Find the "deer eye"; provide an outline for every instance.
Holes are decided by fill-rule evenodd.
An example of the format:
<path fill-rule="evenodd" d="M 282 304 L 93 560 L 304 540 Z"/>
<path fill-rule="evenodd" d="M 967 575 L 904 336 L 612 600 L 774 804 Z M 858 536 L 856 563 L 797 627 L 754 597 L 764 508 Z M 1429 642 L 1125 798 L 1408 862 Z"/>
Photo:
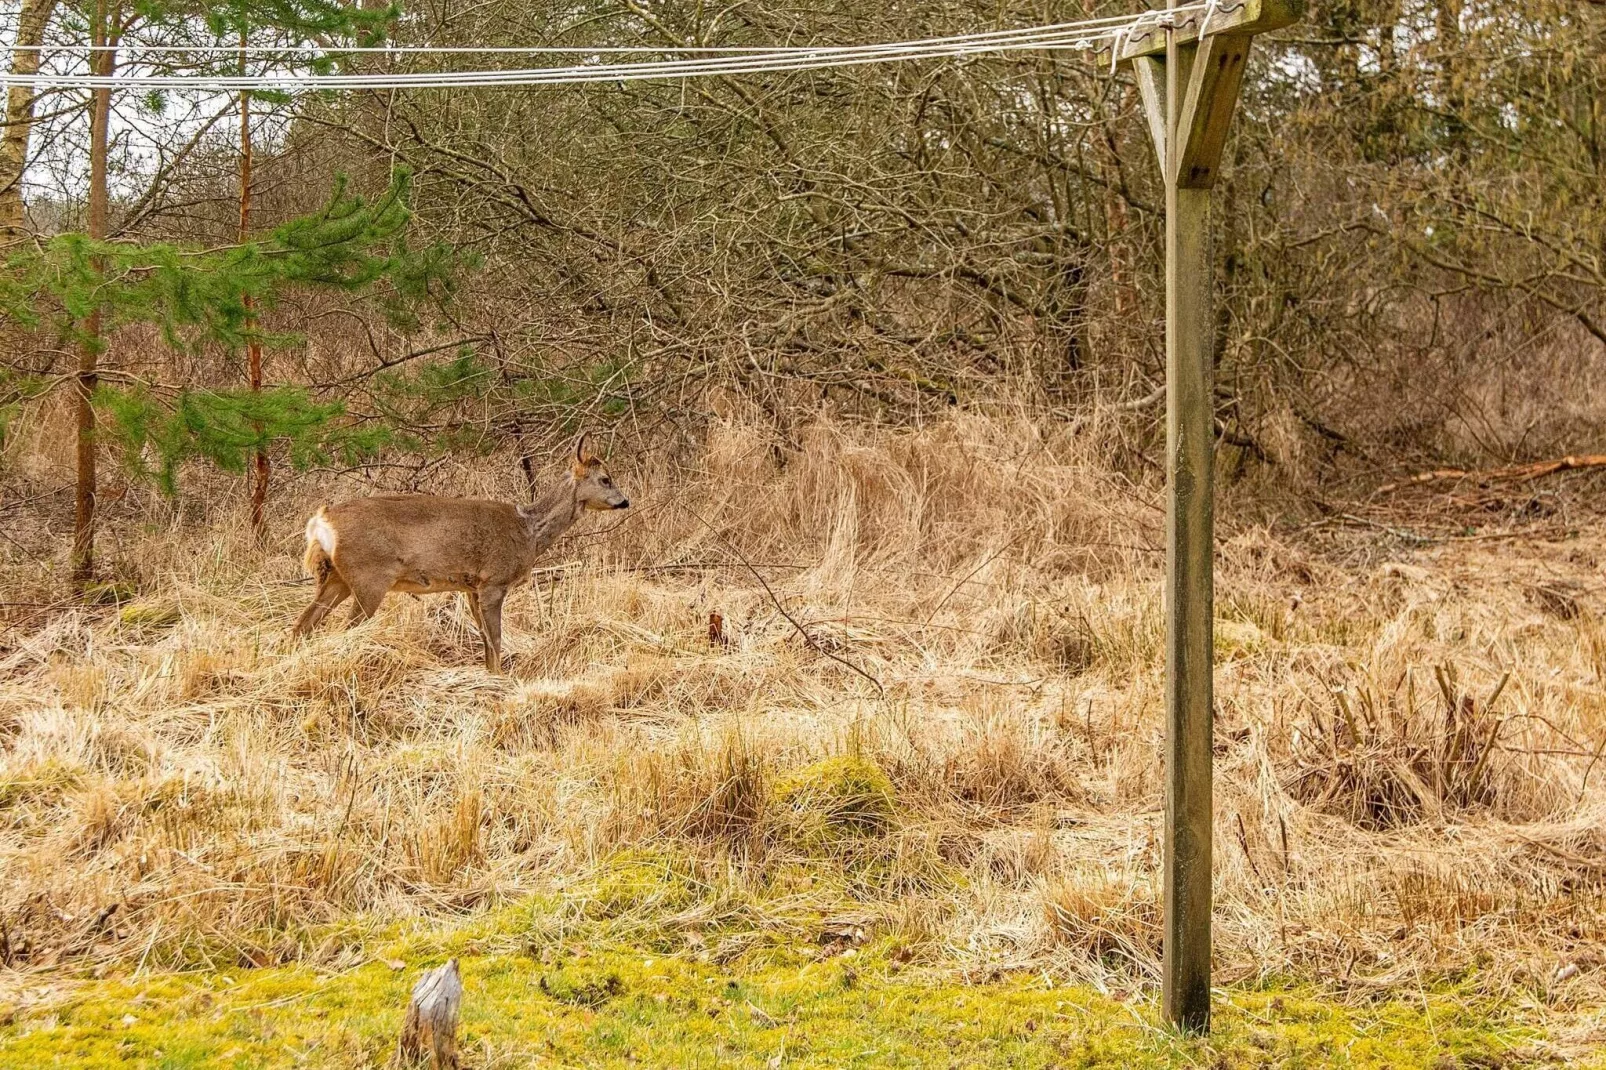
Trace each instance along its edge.
<path fill-rule="evenodd" d="M 605 476 L 600 479 L 600 485 L 607 487 L 612 486 L 611 479 L 610 477 Z"/>

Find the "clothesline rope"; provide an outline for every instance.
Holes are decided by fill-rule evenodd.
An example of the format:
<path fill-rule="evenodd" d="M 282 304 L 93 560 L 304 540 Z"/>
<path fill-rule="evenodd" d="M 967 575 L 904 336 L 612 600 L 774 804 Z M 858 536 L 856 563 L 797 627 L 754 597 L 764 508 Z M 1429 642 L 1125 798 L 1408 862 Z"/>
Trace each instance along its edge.
<path fill-rule="evenodd" d="M 181 74 L 127 73 L 108 76 L 52 72 L 30 75 L 0 74 L 0 85 L 44 88 L 189 89 L 202 91 L 443 88 L 570 84 L 810 70 L 876 63 L 995 54 L 1026 50 L 1089 49 L 1101 41 L 1127 41 L 1135 31 L 1169 25 L 1188 16 L 1218 12 L 1221 0 L 1205 0 L 1179 7 L 1030 28 L 854 46 L 782 46 L 760 49 L 719 49 L 696 46 L 614 46 L 590 48 L 543 46 L 371 46 L 346 48 L 335 46 L 246 46 L 245 55 L 271 54 L 283 59 L 321 54 L 335 57 L 349 53 L 395 56 L 469 54 L 691 55 L 697 57 L 643 62 L 570 64 L 565 66 L 456 71 L 316 74 L 303 69 L 243 74 Z M 208 45 L 187 46 L 126 44 L 121 51 L 132 56 L 185 54 L 214 55 L 241 54 L 240 46 Z M 100 51 L 99 45 L 42 45 L 37 47 L 76 53 Z"/>
<path fill-rule="evenodd" d="M 621 46 L 545 45 L 522 46 L 336 45 L 313 43 L 262 45 L 225 43 L 185 44 L 154 44 L 126 42 L 118 45 L 96 45 L 80 43 L 49 43 L 6 46 L 9 51 L 70 52 L 80 53 L 111 52 L 150 54 L 263 54 L 318 53 L 328 55 L 367 54 L 398 55 L 421 54 L 695 54 L 774 54 L 822 51 L 819 45 L 744 46 L 652 45 Z M 1031 33 L 1125 24 L 1169 11 L 1202 11 L 1207 4 L 1203 1 L 1182 7 L 1142 12 L 1135 15 L 1107 16 L 1024 29 L 995 31 L 908 40 L 900 43 L 857 46 L 822 46 L 826 48 L 877 48 L 951 43 Z"/>

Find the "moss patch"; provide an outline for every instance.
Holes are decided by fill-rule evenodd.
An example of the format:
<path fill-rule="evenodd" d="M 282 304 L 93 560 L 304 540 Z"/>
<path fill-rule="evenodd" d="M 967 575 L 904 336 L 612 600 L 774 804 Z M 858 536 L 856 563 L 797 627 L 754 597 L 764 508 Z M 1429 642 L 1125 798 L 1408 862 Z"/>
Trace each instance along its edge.
<path fill-rule="evenodd" d="M 894 789 L 887 775 L 872 762 L 854 755 L 840 755 L 805 767 L 778 781 L 773 795 L 787 814 L 794 831 L 806 841 L 825 838 L 880 835 L 890 827 L 893 815 Z"/>
<path fill-rule="evenodd" d="M 120 622 L 126 626 L 137 627 L 161 627 L 176 623 L 182 619 L 182 611 L 178 605 L 170 601 L 156 600 L 141 600 L 126 603 L 121 606 L 118 614 Z"/>
<path fill-rule="evenodd" d="M 616 944 L 588 944 L 537 925 L 537 936 L 471 930 L 446 939 L 399 940 L 364 965 L 331 975 L 298 966 L 88 983 L 63 1002 L 25 1012 L 0 1032 L 0 1065 L 157 1068 L 380 1067 L 388 1061 L 411 984 L 420 972 L 457 953 L 465 980 L 462 1040 L 473 1067 L 1013 1067 L 1400 1068 L 1518 1066 L 1527 1061 L 1535 1034 L 1508 1019 L 1448 993 L 1355 1007 L 1329 1002 L 1301 990 L 1233 990 L 1218 999 L 1217 1029 L 1209 1040 L 1179 1037 L 1157 1025 L 1151 1005 L 1023 978 L 973 986 L 901 966 L 891 945 L 874 945 L 854 954 L 805 960 L 802 955 L 769 955 L 728 966 Z M 501 918 L 501 926 L 536 920 L 521 910 Z"/>

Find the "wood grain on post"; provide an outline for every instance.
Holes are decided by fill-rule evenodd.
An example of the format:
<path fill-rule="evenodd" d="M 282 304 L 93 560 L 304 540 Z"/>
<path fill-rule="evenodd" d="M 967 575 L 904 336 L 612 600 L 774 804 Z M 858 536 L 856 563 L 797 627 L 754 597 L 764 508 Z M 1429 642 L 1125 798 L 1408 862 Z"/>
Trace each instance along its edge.
<path fill-rule="evenodd" d="M 398 1062 L 403 1066 L 416 1066 L 430 1056 L 434 1070 L 461 1070 L 456 1038 L 463 988 L 458 961 L 454 957 L 442 966 L 425 973 L 414 986 L 398 1047 Z"/>
<path fill-rule="evenodd" d="M 1167 476 L 1168 480 L 1166 609 L 1167 613 L 1165 901 L 1162 1008 L 1165 1018 L 1186 1030 L 1205 1031 L 1210 1023 L 1212 860 L 1212 762 L 1213 444 L 1210 189 L 1184 186 L 1178 165 L 1187 154 L 1186 91 L 1194 65 L 1174 40 L 1165 59 L 1167 149 L 1163 159 L 1167 193 Z"/>

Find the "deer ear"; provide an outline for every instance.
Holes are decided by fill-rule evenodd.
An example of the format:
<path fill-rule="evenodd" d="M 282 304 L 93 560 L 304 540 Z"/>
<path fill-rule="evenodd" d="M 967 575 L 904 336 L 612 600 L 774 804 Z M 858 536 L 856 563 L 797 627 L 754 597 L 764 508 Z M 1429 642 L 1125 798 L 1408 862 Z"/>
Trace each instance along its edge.
<path fill-rule="evenodd" d="M 588 454 L 586 450 L 586 441 L 588 437 L 588 432 L 582 432 L 578 437 L 575 444 L 574 460 L 576 464 L 584 465 L 588 459 Z"/>

